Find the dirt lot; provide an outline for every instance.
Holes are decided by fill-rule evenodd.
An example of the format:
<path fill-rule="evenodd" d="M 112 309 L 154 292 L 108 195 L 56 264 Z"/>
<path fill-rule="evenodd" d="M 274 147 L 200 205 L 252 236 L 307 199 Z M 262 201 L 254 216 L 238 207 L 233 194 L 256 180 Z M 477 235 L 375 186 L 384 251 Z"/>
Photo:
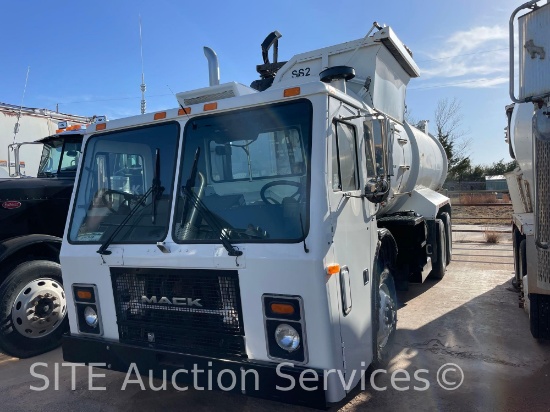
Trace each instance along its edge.
<path fill-rule="evenodd" d="M 367 379 L 365 391 L 355 389 L 345 401 L 329 410 L 358 411 L 400 410 L 407 411 L 550 411 L 550 343 L 539 343 L 530 336 L 527 314 L 518 307 L 518 295 L 510 289 L 513 267 L 510 234 L 504 234 L 499 244 L 489 244 L 475 241 L 474 233 L 466 232 L 465 236 L 473 236 L 468 242 L 454 242 L 453 260 L 441 281 L 429 280 L 422 284 L 415 284 L 399 296 L 398 325 L 394 355 L 385 373 L 378 374 L 373 381 L 378 390 Z M 219 410 L 230 411 L 301 411 L 306 409 L 231 393 L 189 390 L 181 393 L 169 385 L 167 391 L 153 391 L 148 383 L 143 391 L 138 384 L 131 384 L 123 391 L 126 374 L 97 369 L 93 384 L 106 390 L 89 390 L 90 378 L 85 368 L 77 368 L 73 379 L 70 367 L 61 367 L 62 358 L 60 349 L 32 359 L 18 360 L 0 354 L 0 395 L 2 410 L 11 411 L 132 411 L 136 410 L 168 412 L 178 410 L 207 411 Z M 31 376 L 30 369 L 35 362 L 45 362 L 35 372 L 50 378 L 48 390 L 34 391 L 30 387 L 44 387 L 44 379 Z M 395 390 L 391 376 L 397 370 L 408 372 L 411 382 L 398 381 Z M 453 390 L 443 387 L 442 382 L 461 384 Z M 451 364 L 454 369 L 445 376 L 439 372 Z M 56 362 L 59 367 L 58 387 L 55 386 Z M 420 376 L 425 382 L 415 378 L 415 372 Z M 399 379 L 407 377 L 401 372 Z"/>
<path fill-rule="evenodd" d="M 494 204 L 496 205 L 478 206 L 453 205 L 453 212 L 452 214 L 453 224 L 468 224 L 491 225 L 510 225 L 512 213 L 512 205 L 502 205 Z"/>

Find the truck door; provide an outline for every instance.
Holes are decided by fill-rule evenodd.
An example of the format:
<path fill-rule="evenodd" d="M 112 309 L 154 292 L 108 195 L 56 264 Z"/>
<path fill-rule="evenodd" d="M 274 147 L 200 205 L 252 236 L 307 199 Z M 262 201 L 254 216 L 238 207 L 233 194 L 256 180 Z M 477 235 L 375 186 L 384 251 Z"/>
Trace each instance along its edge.
<path fill-rule="evenodd" d="M 373 238 L 377 233 L 373 222 L 374 206 L 361 196 L 364 187 L 366 170 L 365 152 L 362 119 L 346 119 L 354 116 L 358 111 L 331 97 L 329 104 L 328 128 L 330 132 L 328 152 L 330 174 L 328 187 L 333 231 L 333 239 L 334 261 L 340 265 L 341 269 L 338 280 L 338 296 L 331 299 L 332 303 L 339 305 L 339 319 L 344 363 L 343 367 L 346 385 L 354 386 L 361 376 L 361 369 L 365 369 L 372 359 L 371 292 L 372 256 Z"/>

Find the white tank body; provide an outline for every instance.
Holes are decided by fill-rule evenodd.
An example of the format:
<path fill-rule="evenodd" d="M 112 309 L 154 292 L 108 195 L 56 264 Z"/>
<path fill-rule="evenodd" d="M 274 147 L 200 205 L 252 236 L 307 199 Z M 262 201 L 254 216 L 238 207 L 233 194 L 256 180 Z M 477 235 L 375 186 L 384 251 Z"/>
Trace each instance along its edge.
<path fill-rule="evenodd" d="M 379 211 L 379 215 L 404 210 L 403 206 L 407 201 L 409 196 L 414 190 L 429 189 L 436 191 L 440 190 L 446 178 L 448 167 L 448 161 L 443 147 L 435 136 L 427 134 L 415 127 L 406 123 L 402 125 L 396 123 L 391 138 L 390 144 L 392 148 L 390 164 L 391 174 L 390 180 L 391 184 L 391 190 L 387 202 Z"/>

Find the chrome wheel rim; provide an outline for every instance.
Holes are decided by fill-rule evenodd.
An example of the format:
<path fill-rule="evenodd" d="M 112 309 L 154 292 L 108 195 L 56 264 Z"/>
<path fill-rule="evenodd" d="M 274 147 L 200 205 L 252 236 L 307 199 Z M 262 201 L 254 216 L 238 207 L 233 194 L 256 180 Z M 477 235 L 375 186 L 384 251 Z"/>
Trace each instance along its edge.
<path fill-rule="evenodd" d="M 59 327 L 66 315 L 67 304 L 62 285 L 58 282 L 50 278 L 44 278 L 31 281 L 20 290 L 14 302 L 12 309 L 12 321 L 15 328 L 21 335 L 30 338 L 40 338 L 49 335 Z"/>
<path fill-rule="evenodd" d="M 390 293 L 388 286 L 384 283 L 382 283 L 379 288 L 379 316 L 377 341 L 379 350 L 384 349 L 387 344 L 392 332 L 396 329 L 397 312 L 395 303 Z"/>

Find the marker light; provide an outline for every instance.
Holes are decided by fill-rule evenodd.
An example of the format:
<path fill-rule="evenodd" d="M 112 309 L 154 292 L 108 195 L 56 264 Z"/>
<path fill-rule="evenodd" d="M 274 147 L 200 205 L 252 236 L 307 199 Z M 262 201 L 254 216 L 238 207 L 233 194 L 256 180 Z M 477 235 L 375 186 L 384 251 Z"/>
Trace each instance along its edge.
<path fill-rule="evenodd" d="M 96 128 L 95 126 L 96 131 L 105 130 L 106 128 L 106 123 L 99 123 L 101 124 L 96 124 Z"/>
<path fill-rule="evenodd" d="M 332 275 L 336 274 L 340 272 L 340 265 L 338 264 L 331 264 L 326 266 L 328 267 L 326 268 L 327 272 L 328 275 Z"/>
<path fill-rule="evenodd" d="M 290 97 L 300 95 L 301 92 L 300 87 L 292 87 L 294 88 L 289 88 L 284 90 L 284 97 Z"/>
<path fill-rule="evenodd" d="M 166 112 L 159 112 L 154 114 L 154 120 L 158 120 L 166 118 Z"/>
<path fill-rule="evenodd" d="M 191 114 L 191 109 L 190 107 L 186 107 L 184 108 L 180 108 L 178 111 L 178 116 L 180 116 L 186 114 L 188 115 Z"/>
<path fill-rule="evenodd" d="M 208 103 L 204 104 L 203 109 L 205 111 L 213 110 L 217 109 L 217 102 L 212 102 L 214 103 Z"/>

